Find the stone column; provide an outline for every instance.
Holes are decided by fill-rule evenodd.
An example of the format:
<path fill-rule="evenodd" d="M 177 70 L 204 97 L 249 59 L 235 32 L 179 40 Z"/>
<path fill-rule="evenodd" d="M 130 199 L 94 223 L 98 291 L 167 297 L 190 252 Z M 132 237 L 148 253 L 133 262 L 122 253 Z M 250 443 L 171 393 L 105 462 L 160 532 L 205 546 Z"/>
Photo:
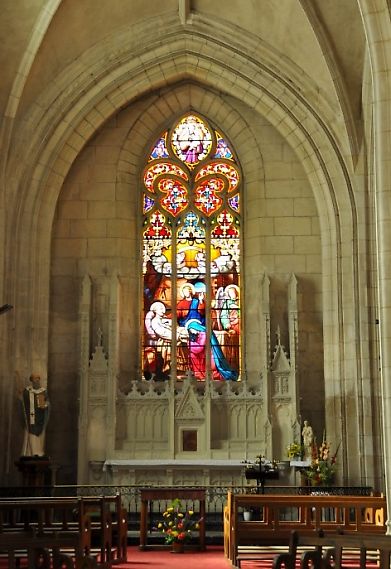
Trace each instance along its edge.
<path fill-rule="evenodd" d="M 388 518 L 386 523 L 387 534 L 391 534 L 390 514 L 391 510 L 391 301 L 391 146 L 390 132 L 391 122 L 391 88 L 389 78 L 391 71 L 391 48 L 390 44 L 391 26 L 389 9 L 385 0 L 358 0 L 363 18 L 369 49 L 373 83 L 373 108 L 375 192 L 376 199 L 375 210 L 377 260 L 379 296 L 379 319 L 381 370 L 381 392 L 383 416 L 383 449 Z"/>
<path fill-rule="evenodd" d="M 88 412 L 88 372 L 90 356 L 90 317 L 91 295 L 91 280 L 89 276 L 85 275 L 82 281 L 79 313 L 80 331 L 80 353 L 79 376 L 80 385 L 79 398 L 78 441 L 78 484 L 86 483 L 88 479 L 88 470 L 86 458 L 87 452 L 87 435 L 89 415 Z"/>

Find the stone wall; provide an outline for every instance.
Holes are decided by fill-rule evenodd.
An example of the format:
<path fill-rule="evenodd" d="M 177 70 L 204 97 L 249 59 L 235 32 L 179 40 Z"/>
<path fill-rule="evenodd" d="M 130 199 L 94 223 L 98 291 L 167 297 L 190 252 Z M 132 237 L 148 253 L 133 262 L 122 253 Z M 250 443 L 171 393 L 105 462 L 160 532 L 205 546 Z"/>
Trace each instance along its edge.
<path fill-rule="evenodd" d="M 311 378 L 310 401 L 303 397 L 302 405 L 305 416 L 321 429 L 324 386 L 323 377 L 321 250 L 318 214 L 308 179 L 294 152 L 268 121 L 232 99 L 223 100 L 211 92 L 194 86 L 180 86 L 158 98 L 154 97 L 124 109 L 109 120 L 84 148 L 74 162 L 61 190 L 54 220 L 52 245 L 49 368 L 52 389 L 56 394 L 53 404 L 56 413 L 65 405 L 69 412 L 61 423 L 51 426 L 51 452 L 69 473 L 75 452 L 78 381 L 79 304 L 81 279 L 86 273 L 92 278 L 92 339 L 101 328 L 105 344 L 108 328 L 109 283 L 111 275 L 118 275 L 121 281 L 119 336 L 119 378 L 121 389 L 126 392 L 131 381 L 139 377 L 139 332 L 141 308 L 139 297 L 141 271 L 139 234 L 140 230 L 139 197 L 141 190 L 140 178 L 150 144 L 163 128 L 192 104 L 229 137 L 243 170 L 243 248 L 244 376 L 250 383 L 259 383 L 261 371 L 267 369 L 272 354 L 262 347 L 261 315 L 262 307 L 260 279 L 265 272 L 270 276 L 271 336 L 281 327 L 283 343 L 288 339 L 287 298 L 290 273 L 295 272 L 300 281 L 299 311 L 300 355 L 298 365 L 301 389 L 306 394 L 309 374 Z"/>
<path fill-rule="evenodd" d="M 120 294 L 119 352 L 121 389 L 125 392 L 138 372 L 138 214 L 139 176 L 148 146 L 158 132 L 185 110 L 193 107 L 219 126 L 232 142 L 242 167 L 245 181 L 244 241 L 245 359 L 247 380 L 254 385 L 267 368 L 270 345 L 261 326 L 264 274 L 270 275 L 272 330 L 284 316 L 288 276 L 294 270 L 299 280 L 299 369 L 304 413 L 321 408 L 330 440 L 341 443 L 339 464 L 346 483 L 371 483 L 378 489 L 384 486 L 383 468 L 390 468 L 382 450 L 382 434 L 389 441 L 389 324 L 389 89 L 384 70 L 390 69 L 388 42 L 389 10 L 384 0 L 340 3 L 337 19 L 331 7 L 319 0 L 314 11 L 289 0 L 290 10 L 261 12 L 225 8 L 224 14 L 209 2 L 166 2 L 151 16 L 148 6 L 117 11 L 109 26 L 107 17 L 114 9 L 105 4 L 107 12 L 82 10 L 75 19 L 76 2 L 54 0 L 24 11 L 18 23 L 14 17 L 22 7 L 12 2 L 0 27 L 14 52 L 4 51 L 4 75 L 0 103 L 5 110 L 1 128 L 1 182 L 0 223 L 3 246 L 0 284 L 4 300 L 16 306 L 0 323 L 1 370 L 0 415 L 2 462 L 7 482 L 12 480 L 23 428 L 17 417 L 17 397 L 12 379 L 15 367 L 25 374 L 37 369 L 47 381 L 53 405 L 47 448 L 61 466 L 62 480 L 74 480 L 77 437 L 79 315 L 77 307 L 82 276 L 91 275 L 94 316 L 91 339 L 100 325 L 107 340 L 109 280 L 118 274 Z M 282 341 L 286 344 L 286 326 L 281 325 Z M 325 406 L 321 405 L 324 374 Z M 281 202 L 290 206 L 281 212 Z"/>

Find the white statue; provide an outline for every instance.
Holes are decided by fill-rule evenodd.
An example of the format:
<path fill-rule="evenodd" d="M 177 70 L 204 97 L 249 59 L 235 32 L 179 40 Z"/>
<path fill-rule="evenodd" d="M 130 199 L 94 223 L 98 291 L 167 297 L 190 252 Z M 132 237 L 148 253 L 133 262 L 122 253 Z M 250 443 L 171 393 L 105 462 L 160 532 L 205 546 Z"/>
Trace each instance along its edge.
<path fill-rule="evenodd" d="M 312 456 L 312 452 L 314 439 L 314 435 L 313 430 L 310 424 L 305 419 L 304 424 L 302 431 L 303 442 L 304 452 L 304 459 L 310 459 Z"/>

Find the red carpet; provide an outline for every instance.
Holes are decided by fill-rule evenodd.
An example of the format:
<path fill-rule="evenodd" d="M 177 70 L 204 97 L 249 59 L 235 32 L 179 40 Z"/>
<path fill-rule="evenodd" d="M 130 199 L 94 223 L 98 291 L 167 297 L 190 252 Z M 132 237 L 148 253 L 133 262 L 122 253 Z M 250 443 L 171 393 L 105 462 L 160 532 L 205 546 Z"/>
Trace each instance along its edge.
<path fill-rule="evenodd" d="M 186 551 L 182 554 L 174 554 L 168 549 L 161 549 L 142 551 L 136 546 L 130 546 L 128 549 L 128 562 L 125 564 L 113 564 L 113 569 L 132 569 L 167 568 L 174 569 L 228 569 L 232 568 L 231 564 L 227 561 L 224 555 L 222 546 L 208 546 L 206 551 L 202 552 L 194 551 Z M 6 559 L 0 557 L 0 569 L 8 569 L 8 563 Z M 27 569 L 27 558 L 20 558 L 20 569 Z"/>
<path fill-rule="evenodd" d="M 223 546 L 208 546 L 205 552 L 191 551 L 186 551 L 182 554 L 174 554 L 169 550 L 152 550 L 140 551 L 137 546 L 132 546 L 128 548 L 128 564 L 114 565 L 114 569 L 146 569 L 150 568 L 191 569 L 230 569 L 231 565 L 224 556 Z"/>
<path fill-rule="evenodd" d="M 114 565 L 112 569 L 145 569 L 154 568 L 187 569 L 232 569 L 231 563 L 225 558 L 222 546 L 208 546 L 205 552 L 190 551 L 186 551 L 182 554 L 174 554 L 167 550 L 154 550 L 140 551 L 137 546 L 128 547 L 128 563 L 121 565 Z M 271 569 L 275 552 L 271 552 L 261 561 L 247 561 L 243 560 L 241 563 L 241 569 Z M 343 564 L 344 569 L 359 569 L 359 564 L 358 559 L 353 561 L 346 559 Z M 367 569 L 379 569 L 379 565 L 370 560 L 367 564 Z M 300 562 L 298 558 L 296 568 L 300 568 Z"/>
<path fill-rule="evenodd" d="M 141 551 L 136 547 L 128 547 L 128 564 L 114 566 L 113 569 L 137 569 L 159 568 L 182 569 L 228 569 L 233 567 L 225 557 L 222 546 L 208 546 L 206 552 L 187 551 L 182 554 L 172 554 L 169 550 Z M 268 559 L 260 561 L 247 561 L 243 560 L 241 563 L 241 569 L 271 569 L 273 560 L 275 553 L 271 552 Z M 358 569 L 359 565 L 358 558 L 355 561 L 345 560 L 343 564 L 344 569 Z M 379 569 L 379 565 L 373 562 L 367 562 L 367 569 Z M 296 565 L 297 569 L 301 566 L 298 558 Z"/>
<path fill-rule="evenodd" d="M 125 564 L 114 564 L 112 569 L 147 569 L 151 568 L 189 569 L 232 569 L 232 566 L 225 557 L 222 546 L 208 546 L 206 551 L 202 552 L 189 550 L 181 554 L 174 554 L 168 549 L 154 549 L 141 552 L 138 546 L 130 546 L 128 549 L 128 562 Z M 271 552 L 268 559 L 260 561 L 247 561 L 243 560 L 241 563 L 241 569 L 271 569 L 275 552 Z M 357 559 L 355 560 L 344 560 L 343 565 L 344 569 L 359 569 L 359 563 Z M 378 564 L 370 560 L 367 564 L 367 569 L 380 569 Z M 4 559 L 0 559 L 0 569 L 8 569 L 8 562 Z M 27 569 L 27 559 L 21 559 L 20 568 Z M 297 568 L 301 565 L 297 560 Z"/>

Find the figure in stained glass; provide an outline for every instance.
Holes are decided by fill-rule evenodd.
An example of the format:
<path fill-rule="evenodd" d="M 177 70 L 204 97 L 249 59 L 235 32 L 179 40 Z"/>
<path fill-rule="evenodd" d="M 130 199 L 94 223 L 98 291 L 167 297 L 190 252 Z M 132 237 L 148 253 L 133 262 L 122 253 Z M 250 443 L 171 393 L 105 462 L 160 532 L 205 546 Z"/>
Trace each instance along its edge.
<path fill-rule="evenodd" d="M 148 196 L 144 194 L 144 203 L 143 212 L 144 214 L 150 211 L 153 207 L 155 203 L 155 201 L 151 198 Z"/>
<path fill-rule="evenodd" d="M 186 216 L 184 220 L 183 226 L 179 227 L 177 237 L 177 274 L 187 278 L 197 279 L 205 273 L 206 267 L 205 244 L 205 230 L 199 222 L 199 218 L 190 211 Z"/>
<path fill-rule="evenodd" d="M 206 327 L 201 325 L 198 319 L 191 319 L 185 324 L 189 335 L 189 349 L 188 351 L 190 359 L 189 363 L 191 371 L 193 372 L 195 378 L 199 380 L 205 380 L 206 374 L 206 348 L 207 338 Z"/>
<path fill-rule="evenodd" d="M 197 251 L 195 258 L 197 269 L 200 274 L 205 273 L 206 269 L 206 259 L 204 250 L 200 249 L 202 250 Z"/>
<path fill-rule="evenodd" d="M 187 321 L 186 326 L 189 336 L 190 367 L 197 379 L 205 379 L 206 363 L 206 348 L 207 338 L 206 327 L 196 319 Z M 212 331 L 210 336 L 211 356 L 211 371 L 213 380 L 228 380 L 237 381 L 238 377 L 238 370 L 232 368 L 224 355 L 220 345 L 214 332 Z"/>
<path fill-rule="evenodd" d="M 178 324 L 181 326 L 185 326 L 188 321 L 192 319 L 195 319 L 205 325 L 205 311 L 206 307 L 205 302 L 205 294 L 206 290 L 204 282 L 196 282 L 194 285 L 190 283 L 183 284 L 180 290 L 180 299 L 177 304 L 177 314 Z"/>
<path fill-rule="evenodd" d="M 177 303 L 177 317 L 179 325 L 184 325 L 188 316 L 190 309 L 191 304 L 193 299 L 195 295 L 195 290 L 193 284 L 187 282 L 182 285 L 179 291 L 180 300 Z"/>
<path fill-rule="evenodd" d="M 166 318 L 166 307 L 163 302 L 156 301 L 150 305 L 150 309 L 145 316 L 145 326 L 147 334 L 147 345 L 144 351 L 144 371 L 145 377 L 161 380 L 168 378 L 170 370 L 170 359 L 172 335 L 172 323 L 170 319 Z"/>
<path fill-rule="evenodd" d="M 163 302 L 155 301 L 151 306 L 145 317 L 145 326 L 147 333 L 148 344 L 144 351 L 144 366 L 147 366 L 146 371 L 158 379 L 168 379 L 171 369 L 171 350 L 173 335 L 173 326 L 172 319 L 167 317 L 166 310 L 166 306 Z M 188 335 L 187 330 L 183 327 L 178 326 L 175 334 L 177 340 L 187 341 Z"/>
<path fill-rule="evenodd" d="M 218 288 L 214 305 L 214 316 L 213 327 L 220 331 L 215 333 L 219 337 L 223 352 L 230 365 L 236 370 L 239 365 L 240 326 L 240 310 L 239 287 L 235 284 L 228 284 L 227 286 Z"/>
<path fill-rule="evenodd" d="M 150 159 L 154 159 L 165 158 L 169 156 L 166 146 L 166 134 L 158 140 L 150 155 Z"/>
<path fill-rule="evenodd" d="M 210 151 L 212 144 L 211 134 L 204 122 L 194 115 L 189 115 L 181 120 L 174 130 L 172 137 L 172 143 L 173 149 L 178 158 L 191 167 L 197 164 L 206 157 Z"/>
<path fill-rule="evenodd" d="M 144 275 L 144 291 L 145 303 L 152 302 L 155 297 L 156 299 L 156 293 L 161 283 L 163 275 L 156 270 L 153 263 L 151 259 L 147 260 Z"/>
<path fill-rule="evenodd" d="M 233 155 L 231 150 L 226 140 L 220 137 L 220 136 L 217 132 L 217 143 L 216 147 L 215 158 L 232 159 Z"/>
<path fill-rule="evenodd" d="M 239 194 L 236 194 L 228 199 L 228 202 L 230 206 L 235 212 L 239 213 L 240 209 L 240 199 Z"/>
<path fill-rule="evenodd" d="M 225 299 L 222 307 L 221 316 L 221 320 L 223 329 L 228 330 L 235 330 L 236 333 L 239 333 L 238 322 L 238 314 L 240 309 L 239 300 L 239 288 L 236 284 L 231 284 L 226 287 L 224 293 L 224 297 Z"/>

